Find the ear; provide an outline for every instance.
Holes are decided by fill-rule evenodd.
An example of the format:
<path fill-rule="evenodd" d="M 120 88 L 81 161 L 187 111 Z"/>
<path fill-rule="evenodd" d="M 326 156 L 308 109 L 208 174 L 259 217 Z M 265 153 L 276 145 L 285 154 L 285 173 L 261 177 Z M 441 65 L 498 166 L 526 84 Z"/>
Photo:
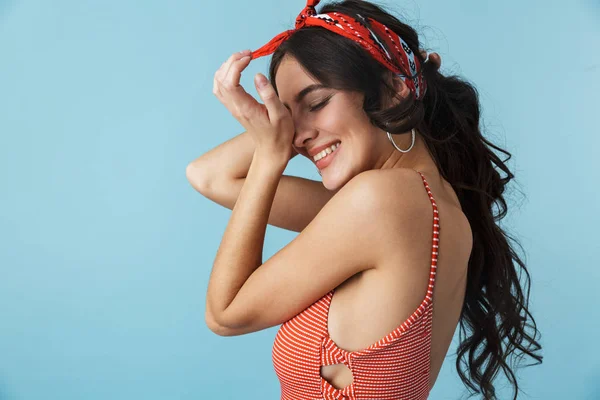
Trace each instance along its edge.
<path fill-rule="evenodd" d="M 395 74 L 390 71 L 386 71 L 384 76 L 384 80 L 389 86 L 393 87 L 394 96 L 389 96 L 388 89 L 384 87 L 383 96 L 386 98 L 382 101 L 385 107 L 390 107 L 395 105 L 410 95 L 410 89 L 399 76 Z"/>

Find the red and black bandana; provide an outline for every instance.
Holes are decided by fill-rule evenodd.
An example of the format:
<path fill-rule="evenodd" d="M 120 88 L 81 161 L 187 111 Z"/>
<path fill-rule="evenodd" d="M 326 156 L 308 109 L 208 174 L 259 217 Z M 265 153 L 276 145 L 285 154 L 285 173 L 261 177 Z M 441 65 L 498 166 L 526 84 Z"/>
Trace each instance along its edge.
<path fill-rule="evenodd" d="M 365 18 L 358 13 L 356 18 L 336 12 L 332 13 L 317 14 L 315 7 L 321 0 L 307 0 L 307 5 L 296 18 L 295 29 L 285 31 L 277 35 L 262 47 L 252 52 L 252 59 L 254 59 L 271 54 L 298 29 L 307 26 L 319 26 L 352 40 L 359 44 L 384 66 L 395 74 L 399 75 L 414 94 L 416 100 L 422 99 L 426 92 L 427 88 L 426 82 L 419 70 L 420 64 L 413 52 L 405 42 L 396 33 L 379 22 L 371 18 Z M 393 54 L 388 53 L 387 48 L 392 49 Z M 371 27 L 367 27 L 367 20 Z"/>

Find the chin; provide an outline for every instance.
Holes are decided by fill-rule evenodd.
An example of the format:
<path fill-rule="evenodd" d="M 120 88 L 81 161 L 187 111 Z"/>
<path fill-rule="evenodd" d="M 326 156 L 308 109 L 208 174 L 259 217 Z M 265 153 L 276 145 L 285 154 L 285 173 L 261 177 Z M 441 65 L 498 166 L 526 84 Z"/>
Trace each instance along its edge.
<path fill-rule="evenodd" d="M 346 184 L 349 180 L 344 177 L 337 176 L 335 177 L 328 177 L 327 172 L 323 170 L 322 175 L 322 181 L 323 185 L 327 190 L 332 191 L 336 191 L 338 190 Z"/>

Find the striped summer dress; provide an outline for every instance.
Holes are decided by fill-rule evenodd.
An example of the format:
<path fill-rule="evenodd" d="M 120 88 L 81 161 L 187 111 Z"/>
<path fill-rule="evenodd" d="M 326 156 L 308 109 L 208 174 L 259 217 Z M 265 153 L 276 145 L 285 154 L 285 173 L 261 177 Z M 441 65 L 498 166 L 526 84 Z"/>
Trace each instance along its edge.
<path fill-rule="evenodd" d="M 425 178 L 421 172 L 417 171 L 421 176 L 433 207 L 433 221 L 432 252 L 429 283 L 427 291 L 420 305 L 407 320 L 377 342 L 362 350 L 349 352 L 338 347 L 328 334 L 327 325 L 329 308 L 335 289 L 331 291 L 291 319 L 282 324 L 277 332 L 272 351 L 272 361 L 281 386 L 281 400 L 320 399 L 389 399 L 418 400 L 427 399 L 429 392 L 430 358 L 433 303 L 433 293 L 437 264 L 440 225 L 437 206 Z M 342 389 L 337 389 L 320 375 L 321 365 L 345 364 L 352 372 L 354 382 Z"/>

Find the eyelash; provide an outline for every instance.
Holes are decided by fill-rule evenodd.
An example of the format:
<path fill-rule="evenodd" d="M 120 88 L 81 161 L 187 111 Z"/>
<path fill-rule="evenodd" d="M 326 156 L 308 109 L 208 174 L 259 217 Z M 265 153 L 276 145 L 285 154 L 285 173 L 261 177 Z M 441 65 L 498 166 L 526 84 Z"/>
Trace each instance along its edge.
<path fill-rule="evenodd" d="M 315 106 L 309 108 L 309 111 L 312 112 L 316 111 L 324 107 L 329 101 L 331 97 L 332 96 L 328 96 L 324 101 L 320 103 Z"/>

